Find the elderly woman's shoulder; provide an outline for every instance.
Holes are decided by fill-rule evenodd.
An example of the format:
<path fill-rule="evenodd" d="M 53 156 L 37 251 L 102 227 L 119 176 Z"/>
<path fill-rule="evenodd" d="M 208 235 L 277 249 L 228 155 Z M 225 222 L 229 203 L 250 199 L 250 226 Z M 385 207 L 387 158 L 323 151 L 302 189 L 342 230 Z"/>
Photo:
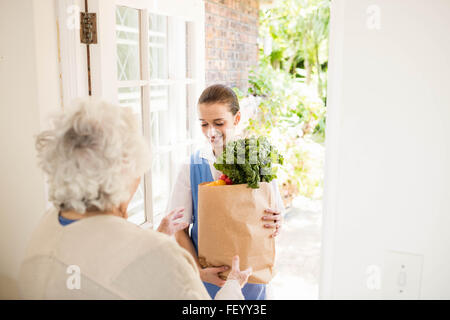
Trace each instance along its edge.
<path fill-rule="evenodd" d="M 110 228 L 115 231 L 116 234 L 121 236 L 123 242 L 122 250 L 125 250 L 129 252 L 134 251 L 137 256 L 143 257 L 148 256 L 152 262 L 158 261 L 164 266 L 169 266 L 173 270 L 178 269 L 186 271 L 189 264 L 191 269 L 196 270 L 196 266 L 195 262 L 190 254 L 176 242 L 174 238 L 150 228 L 146 229 L 129 222 L 123 219 L 109 219 Z"/>
<path fill-rule="evenodd" d="M 100 230 L 104 230 L 106 233 L 113 234 L 122 238 L 123 239 L 127 238 L 139 240 L 144 241 L 149 240 L 155 242 L 163 242 L 172 241 L 170 237 L 164 234 L 158 232 L 154 230 L 150 227 L 146 228 L 142 227 L 122 218 L 114 216 L 108 216 L 100 216 L 92 217 L 85 220 L 94 228 L 98 228 Z"/>
<path fill-rule="evenodd" d="M 110 233 L 118 236 L 121 240 L 126 241 L 134 248 L 140 248 L 143 250 L 159 250 L 159 248 L 163 247 L 170 251 L 174 250 L 177 251 L 181 249 L 174 239 L 165 234 L 152 229 L 153 228 L 144 228 L 121 218 L 114 217 L 103 219 L 105 221 L 99 221 L 101 226 Z"/>
<path fill-rule="evenodd" d="M 86 251 L 95 252 L 99 256 L 104 256 L 105 260 L 110 256 L 124 256 L 122 263 L 127 264 L 135 259 L 139 259 L 145 256 L 153 257 L 162 261 L 170 261 L 178 265 L 183 265 L 187 262 L 191 263 L 183 248 L 178 245 L 174 239 L 165 234 L 156 231 L 150 228 L 145 229 L 122 218 L 111 216 L 97 216 L 84 219 L 86 220 L 73 223 L 73 229 L 66 234 L 66 236 L 76 239 L 70 243 L 76 242 L 79 248 L 85 248 Z"/>

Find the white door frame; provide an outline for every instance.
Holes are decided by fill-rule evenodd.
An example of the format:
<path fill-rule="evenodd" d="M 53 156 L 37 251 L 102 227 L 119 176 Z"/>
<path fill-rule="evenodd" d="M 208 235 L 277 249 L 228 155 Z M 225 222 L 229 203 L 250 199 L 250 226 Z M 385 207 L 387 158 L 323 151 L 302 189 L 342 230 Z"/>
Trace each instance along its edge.
<path fill-rule="evenodd" d="M 343 57 L 344 11 L 347 0 L 331 1 L 330 31 L 329 48 L 328 93 L 326 131 L 324 175 L 323 214 L 321 248 L 321 261 L 319 287 L 319 299 L 333 299 L 333 266 L 335 251 L 335 234 L 337 215 L 338 199 L 338 194 L 337 189 L 339 177 L 339 143 L 340 109 L 342 105 Z"/>
<path fill-rule="evenodd" d="M 57 0 L 56 4 L 57 15 L 56 19 L 58 28 L 58 39 L 59 59 L 61 76 L 62 100 L 62 104 L 63 108 L 69 106 L 73 99 L 88 96 L 88 86 L 87 63 L 86 45 L 80 43 L 80 11 L 84 11 L 84 1 L 80 0 Z"/>

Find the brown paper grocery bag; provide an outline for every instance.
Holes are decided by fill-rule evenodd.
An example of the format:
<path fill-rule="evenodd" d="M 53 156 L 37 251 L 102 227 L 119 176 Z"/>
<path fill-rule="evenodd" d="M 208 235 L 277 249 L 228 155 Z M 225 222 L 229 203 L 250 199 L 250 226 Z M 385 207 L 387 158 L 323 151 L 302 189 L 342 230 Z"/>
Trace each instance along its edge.
<path fill-rule="evenodd" d="M 261 219 L 265 209 L 272 208 L 272 197 L 270 183 L 262 182 L 259 189 L 252 189 L 245 184 L 217 186 L 205 186 L 206 182 L 199 185 L 198 194 L 198 252 L 200 264 L 204 267 L 220 266 L 225 265 L 231 266 L 233 256 L 240 255 L 240 269 L 244 270 L 251 266 L 254 270 L 248 282 L 263 284 L 267 283 L 274 277 L 275 247 L 275 240 L 270 236 L 274 230 L 263 228 L 264 220 Z M 220 274 L 225 279 L 229 272 L 229 271 Z"/>

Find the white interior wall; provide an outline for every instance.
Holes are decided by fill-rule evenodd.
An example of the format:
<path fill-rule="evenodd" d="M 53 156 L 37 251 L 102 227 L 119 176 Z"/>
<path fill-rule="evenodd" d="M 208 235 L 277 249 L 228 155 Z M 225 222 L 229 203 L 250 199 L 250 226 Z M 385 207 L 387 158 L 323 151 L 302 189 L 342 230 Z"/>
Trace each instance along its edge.
<path fill-rule="evenodd" d="M 57 38 L 54 0 L 1 0 L 0 6 L 0 149 L 2 154 L 0 160 L 0 298 L 17 298 L 15 279 L 31 233 L 47 205 L 44 190 L 44 177 L 36 163 L 36 154 L 34 146 L 34 137 L 45 125 L 48 114 L 60 105 L 60 97 L 57 52 Z"/>
<path fill-rule="evenodd" d="M 393 298 L 450 298 L 450 164 L 450 127 L 447 122 L 450 118 L 450 43 L 448 35 L 450 28 L 450 0 L 414 0 L 402 1 L 380 0 L 333 0 L 330 48 L 329 92 L 324 207 L 324 222 L 322 252 L 322 275 L 320 293 L 322 298 L 362 299 Z M 399 284 L 399 263 L 406 265 L 406 284 Z M 399 251 L 401 255 L 391 255 L 390 251 Z"/>

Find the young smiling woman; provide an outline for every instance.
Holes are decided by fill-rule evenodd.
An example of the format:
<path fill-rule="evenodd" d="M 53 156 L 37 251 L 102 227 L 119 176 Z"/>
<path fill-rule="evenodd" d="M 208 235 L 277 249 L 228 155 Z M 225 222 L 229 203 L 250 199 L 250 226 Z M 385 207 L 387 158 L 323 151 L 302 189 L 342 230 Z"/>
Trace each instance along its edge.
<path fill-rule="evenodd" d="M 204 135 L 208 140 L 204 147 L 192 154 L 189 160 L 184 163 L 178 174 L 169 202 L 169 208 L 184 207 L 184 221 L 193 225 L 189 234 L 189 227 L 176 233 L 175 236 L 178 243 L 192 254 L 200 271 L 200 275 L 209 294 L 213 298 L 225 281 L 220 278 L 218 274 L 228 269 L 228 266 L 205 268 L 201 267 L 198 260 L 198 221 L 197 217 L 198 193 L 198 185 L 202 183 L 217 180 L 222 173 L 215 169 L 213 165 L 216 159 L 222 152 L 227 141 L 235 136 L 237 126 L 241 119 L 241 115 L 238 98 L 233 90 L 223 85 L 217 84 L 205 89 L 199 99 L 198 104 L 198 112 L 201 128 Z M 267 208 L 261 215 L 262 227 L 274 229 L 272 237 L 278 236 L 281 225 L 281 213 L 284 209 L 281 197 L 275 179 L 271 183 L 275 194 L 276 208 Z M 242 290 L 246 300 L 264 300 L 266 296 L 266 286 L 262 284 L 246 284 Z"/>

